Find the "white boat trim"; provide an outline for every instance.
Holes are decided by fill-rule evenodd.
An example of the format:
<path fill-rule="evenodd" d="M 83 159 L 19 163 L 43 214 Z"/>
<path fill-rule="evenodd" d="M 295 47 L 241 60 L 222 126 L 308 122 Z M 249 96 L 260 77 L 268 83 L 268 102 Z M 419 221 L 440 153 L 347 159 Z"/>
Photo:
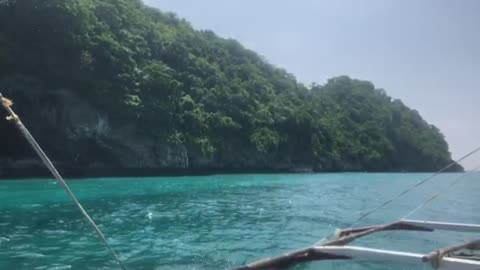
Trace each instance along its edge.
<path fill-rule="evenodd" d="M 394 262 L 428 266 L 433 268 L 430 262 L 421 260 L 425 255 L 423 254 L 377 249 L 353 246 L 314 246 L 314 250 L 324 254 L 331 254 L 349 257 L 354 260 L 364 260 L 388 262 Z M 440 262 L 438 269 L 445 270 L 480 270 L 480 261 L 462 259 L 446 257 L 443 257 Z"/>
<path fill-rule="evenodd" d="M 441 230 L 461 232 L 473 232 L 480 233 L 480 225 L 476 224 L 459 223 L 437 222 L 433 221 L 407 220 L 401 220 L 400 223 L 416 226 L 427 228 L 434 230 Z"/>

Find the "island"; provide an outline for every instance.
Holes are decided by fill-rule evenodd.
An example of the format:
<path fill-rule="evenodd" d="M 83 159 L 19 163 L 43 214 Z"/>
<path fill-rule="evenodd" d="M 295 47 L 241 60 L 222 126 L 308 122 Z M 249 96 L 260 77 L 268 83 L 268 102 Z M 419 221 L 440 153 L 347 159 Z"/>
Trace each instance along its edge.
<path fill-rule="evenodd" d="M 400 171 L 417 172 L 436 171 L 453 162 L 445 139 L 439 129 L 425 121 L 420 115 L 370 82 L 343 76 L 333 77 L 323 84 L 304 85 L 288 72 L 271 64 L 264 58 L 233 40 L 220 37 L 211 31 L 196 30 L 184 19 L 145 5 L 139 0 L 27 0 L 0 2 L 0 92 L 14 101 L 15 110 L 60 171 L 68 176 L 103 176 L 269 172 L 395 172 Z M 49 174 L 24 139 L 10 122 L 0 120 L 0 178 L 41 176 Z M 463 171 L 462 166 L 456 164 L 447 171 Z"/>

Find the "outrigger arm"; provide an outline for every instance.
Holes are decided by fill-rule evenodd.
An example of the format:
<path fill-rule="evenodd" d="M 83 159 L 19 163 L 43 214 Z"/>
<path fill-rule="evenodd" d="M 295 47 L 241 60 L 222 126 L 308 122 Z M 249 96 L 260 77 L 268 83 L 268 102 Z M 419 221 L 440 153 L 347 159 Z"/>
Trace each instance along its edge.
<path fill-rule="evenodd" d="M 429 265 L 434 269 L 457 270 L 480 270 L 480 256 L 460 251 L 464 250 L 475 251 L 480 251 L 480 240 L 476 240 L 455 246 L 437 250 L 427 254 L 422 254 L 406 252 L 367 248 L 347 245 L 357 239 L 377 232 L 384 231 L 398 230 L 407 231 L 420 231 L 431 232 L 437 230 L 441 230 L 461 232 L 480 232 L 480 225 L 474 224 L 455 223 L 411 220 L 401 220 L 392 224 L 371 226 L 367 227 L 343 230 L 338 233 L 336 239 L 321 243 L 280 256 L 261 260 L 231 270 L 272 270 L 285 269 L 291 266 L 302 263 L 311 261 L 330 260 L 362 260 L 394 262 L 422 265 Z"/>

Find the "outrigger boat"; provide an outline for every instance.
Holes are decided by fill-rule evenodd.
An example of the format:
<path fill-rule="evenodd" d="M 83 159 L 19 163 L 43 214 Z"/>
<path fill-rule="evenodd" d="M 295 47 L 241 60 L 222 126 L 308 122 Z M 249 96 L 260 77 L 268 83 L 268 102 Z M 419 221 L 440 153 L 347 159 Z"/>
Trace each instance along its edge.
<path fill-rule="evenodd" d="M 383 262 L 393 262 L 417 265 L 429 266 L 434 269 L 455 270 L 480 270 L 480 239 L 433 251 L 427 254 L 423 254 L 353 246 L 347 245 L 357 239 L 377 232 L 397 230 L 432 232 L 436 230 L 441 230 L 461 232 L 473 232 L 480 233 L 480 225 L 474 224 L 453 223 L 412 220 L 401 220 L 391 224 L 343 230 L 338 233 L 336 239 L 292 252 L 281 256 L 261 260 L 232 270 L 268 270 L 285 269 L 298 264 L 312 261 L 333 260 L 363 260 Z"/>
<path fill-rule="evenodd" d="M 328 260 L 361 260 L 404 263 L 408 264 L 428 266 L 434 269 L 455 270 L 480 270 L 480 239 L 470 241 L 453 246 L 435 250 L 427 254 L 422 254 L 347 245 L 355 240 L 365 236 L 384 231 L 411 231 L 432 232 L 436 230 L 442 230 L 460 232 L 469 232 L 480 233 L 480 224 L 470 224 L 411 220 L 405 218 L 437 197 L 440 193 L 437 193 L 417 207 L 404 218 L 390 224 L 348 229 L 340 231 L 333 240 L 320 243 L 276 257 L 264 259 L 230 270 L 273 270 L 284 269 L 306 262 Z M 12 109 L 13 102 L 5 98 L 0 94 L 1 103 L 8 113 L 7 120 L 13 121 L 55 178 L 63 187 L 77 207 L 97 234 L 106 247 L 122 269 L 127 269 L 115 252 L 108 243 L 102 232 L 77 200 L 75 196 L 49 159 Z M 353 225 L 382 207 L 428 181 L 455 164 L 480 151 L 480 147 L 430 176 L 422 180 L 406 190 L 356 219 L 351 225 Z M 463 175 L 454 180 L 453 186 Z"/>

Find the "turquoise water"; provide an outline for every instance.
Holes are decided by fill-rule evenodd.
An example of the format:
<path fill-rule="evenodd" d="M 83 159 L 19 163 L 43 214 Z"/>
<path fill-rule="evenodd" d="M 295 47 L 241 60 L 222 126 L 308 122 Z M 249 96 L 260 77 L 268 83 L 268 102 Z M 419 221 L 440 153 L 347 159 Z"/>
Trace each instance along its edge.
<path fill-rule="evenodd" d="M 120 178 L 88 179 L 68 181 L 84 206 L 98 224 L 129 269 L 187 269 L 191 270 L 224 269 L 264 257 L 311 245 L 339 228 L 345 227 L 363 212 L 377 205 L 428 174 L 349 174 L 334 174 L 221 175 L 198 177 Z M 119 269 L 61 188 L 51 180 L 34 179 L 30 180 L 0 181 L 0 269 Z M 446 186 L 462 174 L 444 174 L 357 224 L 362 225 L 390 222 L 402 216 L 434 192 L 449 190 L 447 194 L 413 214 L 412 218 L 459 222 L 480 223 L 480 206 L 478 198 L 480 193 L 480 174 L 469 174 L 452 189 Z M 443 233 L 390 232 L 370 236 L 355 243 L 367 246 L 421 252 L 427 252 L 439 247 L 472 238 L 473 234 Z M 295 269 L 422 269 L 413 266 L 364 262 L 317 262 L 296 267 Z"/>

